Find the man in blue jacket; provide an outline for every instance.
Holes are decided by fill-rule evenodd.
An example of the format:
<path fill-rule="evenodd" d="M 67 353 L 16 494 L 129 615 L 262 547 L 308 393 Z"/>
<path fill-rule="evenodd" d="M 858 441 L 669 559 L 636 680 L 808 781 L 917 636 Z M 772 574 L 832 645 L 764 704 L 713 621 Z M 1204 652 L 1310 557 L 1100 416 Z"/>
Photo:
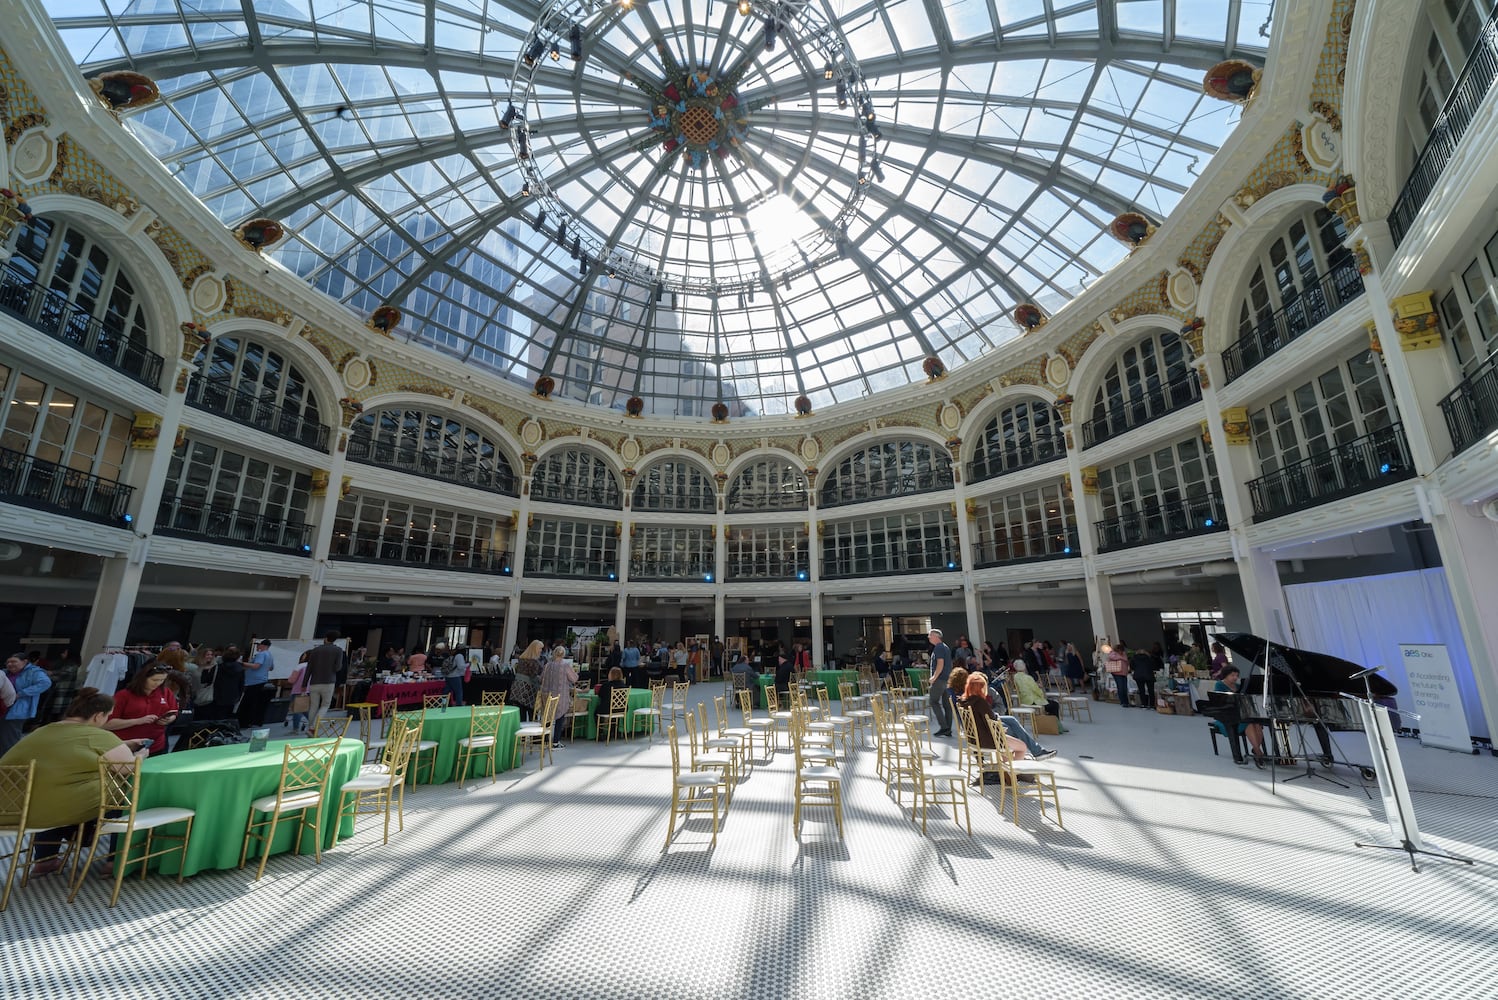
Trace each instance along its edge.
<path fill-rule="evenodd" d="M 9 707 L 0 723 L 0 757 L 21 739 L 24 724 L 35 719 L 41 694 L 50 688 L 52 683 L 50 676 L 39 665 L 30 662 L 22 653 L 14 653 L 6 660 L 5 668 L 8 680 L 15 691 L 15 699 Z"/>

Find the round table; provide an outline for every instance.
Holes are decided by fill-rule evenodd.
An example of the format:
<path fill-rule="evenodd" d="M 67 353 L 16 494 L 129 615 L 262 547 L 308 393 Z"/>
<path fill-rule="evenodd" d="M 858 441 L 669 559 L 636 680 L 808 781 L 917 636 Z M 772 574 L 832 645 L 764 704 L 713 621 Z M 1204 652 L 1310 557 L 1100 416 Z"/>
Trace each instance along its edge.
<path fill-rule="evenodd" d="M 649 732 L 651 717 L 633 715 L 637 708 L 649 708 L 651 704 L 650 690 L 630 688 L 628 700 L 628 714 L 624 732 L 631 736 L 638 732 Z M 599 697 L 594 692 L 579 696 L 587 699 L 589 703 L 589 713 L 581 737 L 575 736 L 573 738 L 597 739 Z M 559 713 L 563 710 L 559 702 Z"/>
<path fill-rule="evenodd" d="M 143 761 L 139 800 L 140 810 L 165 806 L 193 809 L 196 814 L 182 874 L 191 875 L 206 869 L 237 868 L 252 800 L 277 791 L 283 763 L 283 748 L 327 741 L 303 739 L 268 741 L 265 750 L 251 754 L 246 743 L 155 755 Z M 339 744 L 325 796 L 320 828 L 326 850 L 340 837 L 353 834 L 352 817 L 335 824 L 340 786 L 358 774 L 365 752 L 364 743 L 346 737 Z M 296 823 L 283 823 L 272 846 L 272 854 L 292 851 L 292 831 L 298 827 Z M 177 874 L 177 856 L 173 853 L 151 862 L 165 874 Z M 298 845 L 299 854 L 311 852 L 311 844 Z"/>
<path fill-rule="evenodd" d="M 454 780 L 459 741 L 469 735 L 474 706 L 425 710 L 421 740 L 437 742 L 435 766 L 430 769 L 430 778 L 421 783 L 439 784 Z M 498 771 L 511 768 L 514 736 L 520 725 L 518 706 L 505 706 L 502 710 L 491 707 L 475 707 L 479 713 L 502 711 L 498 732 L 496 760 Z M 487 756 L 474 761 L 469 770 L 469 777 L 488 776 Z M 421 719 L 423 713 L 411 712 L 400 715 L 413 724 Z M 420 772 L 425 778 L 428 772 L 426 767 L 417 768 L 413 757 L 412 774 Z"/>
<path fill-rule="evenodd" d="M 447 690 L 443 680 L 384 683 L 374 683 L 363 700 L 377 706 L 394 697 L 401 709 L 420 706 L 424 696 L 442 694 Z M 373 713 L 376 717 L 381 715 L 377 707 Z"/>

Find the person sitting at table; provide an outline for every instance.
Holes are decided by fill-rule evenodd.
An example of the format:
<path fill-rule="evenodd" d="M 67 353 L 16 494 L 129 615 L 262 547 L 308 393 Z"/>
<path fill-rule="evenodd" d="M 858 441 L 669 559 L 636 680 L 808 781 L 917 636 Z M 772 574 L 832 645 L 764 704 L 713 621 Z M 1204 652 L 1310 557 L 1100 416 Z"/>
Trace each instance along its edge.
<path fill-rule="evenodd" d="M 774 675 L 774 688 L 778 696 L 782 699 L 786 698 L 789 692 L 792 672 L 794 667 L 783 646 L 776 646 L 776 663 Z"/>
<path fill-rule="evenodd" d="M 565 646 L 556 645 L 541 675 L 540 690 L 543 696 L 557 696 L 558 706 L 553 726 L 553 749 L 562 748 L 560 737 L 563 725 L 569 715 L 573 688 L 578 679 L 578 673 L 574 666 L 566 661 L 567 650 Z"/>
<path fill-rule="evenodd" d="M 1258 766 L 1262 767 L 1262 760 L 1268 757 L 1264 747 L 1262 725 L 1258 723 L 1247 723 L 1239 722 L 1237 726 L 1237 735 L 1246 737 L 1251 751 Z M 1240 672 L 1237 667 L 1228 665 L 1212 688 L 1215 692 L 1237 693 L 1240 679 Z M 1231 736 L 1221 721 L 1214 719 L 1209 724 L 1228 739 L 1232 748 L 1235 763 L 1241 765 L 1247 764 L 1240 750 L 1240 740 L 1235 736 Z"/>
<path fill-rule="evenodd" d="M 598 703 L 602 711 L 607 712 L 611 701 L 612 692 L 617 689 L 627 689 L 629 686 L 620 667 L 616 666 L 609 669 L 606 680 L 596 686 L 595 693 L 599 699 Z"/>
<path fill-rule="evenodd" d="M 533 717 L 535 696 L 538 686 L 538 681 L 543 669 L 541 658 L 544 654 L 544 646 L 541 640 L 533 640 L 522 652 L 516 663 L 515 674 L 508 698 L 508 702 L 519 707 L 522 720 L 529 720 Z"/>
<path fill-rule="evenodd" d="M 135 672 L 127 686 L 115 695 L 112 713 L 104 728 L 114 733 L 122 740 L 150 739 L 150 754 L 166 753 L 166 727 L 179 716 L 179 703 L 170 685 L 165 683 L 171 670 L 165 663 L 151 662 Z"/>
<path fill-rule="evenodd" d="M 114 698 L 89 687 L 79 691 L 60 721 L 41 727 L 24 737 L 0 759 L 0 766 L 36 763 L 27 826 L 44 830 L 34 837 L 32 878 L 54 873 L 62 864 L 57 855 L 64 840 L 73 836 L 79 824 L 85 824 L 82 842 L 92 838 L 92 825 L 100 803 L 99 761 L 130 764 L 135 756 L 146 756 L 145 738 L 124 741 L 104 727 L 116 705 Z"/>

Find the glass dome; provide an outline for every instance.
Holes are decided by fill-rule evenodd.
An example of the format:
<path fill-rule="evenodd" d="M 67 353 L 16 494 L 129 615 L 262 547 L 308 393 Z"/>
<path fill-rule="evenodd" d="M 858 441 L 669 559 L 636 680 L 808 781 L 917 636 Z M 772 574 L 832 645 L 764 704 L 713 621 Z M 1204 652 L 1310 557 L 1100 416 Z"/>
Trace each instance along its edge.
<path fill-rule="evenodd" d="M 551 374 L 558 396 L 616 409 L 639 395 L 648 414 L 698 416 L 722 400 L 734 415 L 787 413 L 801 394 L 817 408 L 919 380 L 928 354 L 955 368 L 1020 333 L 1008 314 L 1021 301 L 1054 311 L 1125 255 L 1106 227 L 1122 211 L 1164 219 L 1237 121 L 1237 107 L 1202 95 L 1205 69 L 1228 57 L 1262 63 L 1269 3 L 1153 1 L 1057 4 L 1044 0 L 975 0 L 965 3 L 675 0 L 523 2 L 367 0 L 202 0 L 198 2 L 62 0 L 49 4 L 56 26 L 86 75 L 131 68 L 158 81 L 163 101 L 126 116 L 127 127 L 228 226 L 271 217 L 290 231 L 267 255 L 363 316 L 388 303 L 404 313 L 397 335 L 525 385 Z"/>

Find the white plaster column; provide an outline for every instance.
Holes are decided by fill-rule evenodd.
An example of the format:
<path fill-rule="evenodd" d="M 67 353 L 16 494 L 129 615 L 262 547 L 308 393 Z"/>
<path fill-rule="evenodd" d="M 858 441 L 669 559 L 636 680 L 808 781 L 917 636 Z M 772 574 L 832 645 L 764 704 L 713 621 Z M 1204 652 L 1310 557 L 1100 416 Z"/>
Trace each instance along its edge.
<path fill-rule="evenodd" d="M 136 537 L 128 556 L 104 559 L 79 653 L 86 659 L 101 651 L 104 647 L 121 645 L 127 642 L 129 625 L 134 611 L 149 544 L 148 538 Z"/>
<path fill-rule="evenodd" d="M 1498 523 L 1485 517 L 1478 505 L 1465 505 L 1443 497 L 1440 493 L 1421 487 L 1458 619 L 1491 737 L 1498 735 Z"/>

